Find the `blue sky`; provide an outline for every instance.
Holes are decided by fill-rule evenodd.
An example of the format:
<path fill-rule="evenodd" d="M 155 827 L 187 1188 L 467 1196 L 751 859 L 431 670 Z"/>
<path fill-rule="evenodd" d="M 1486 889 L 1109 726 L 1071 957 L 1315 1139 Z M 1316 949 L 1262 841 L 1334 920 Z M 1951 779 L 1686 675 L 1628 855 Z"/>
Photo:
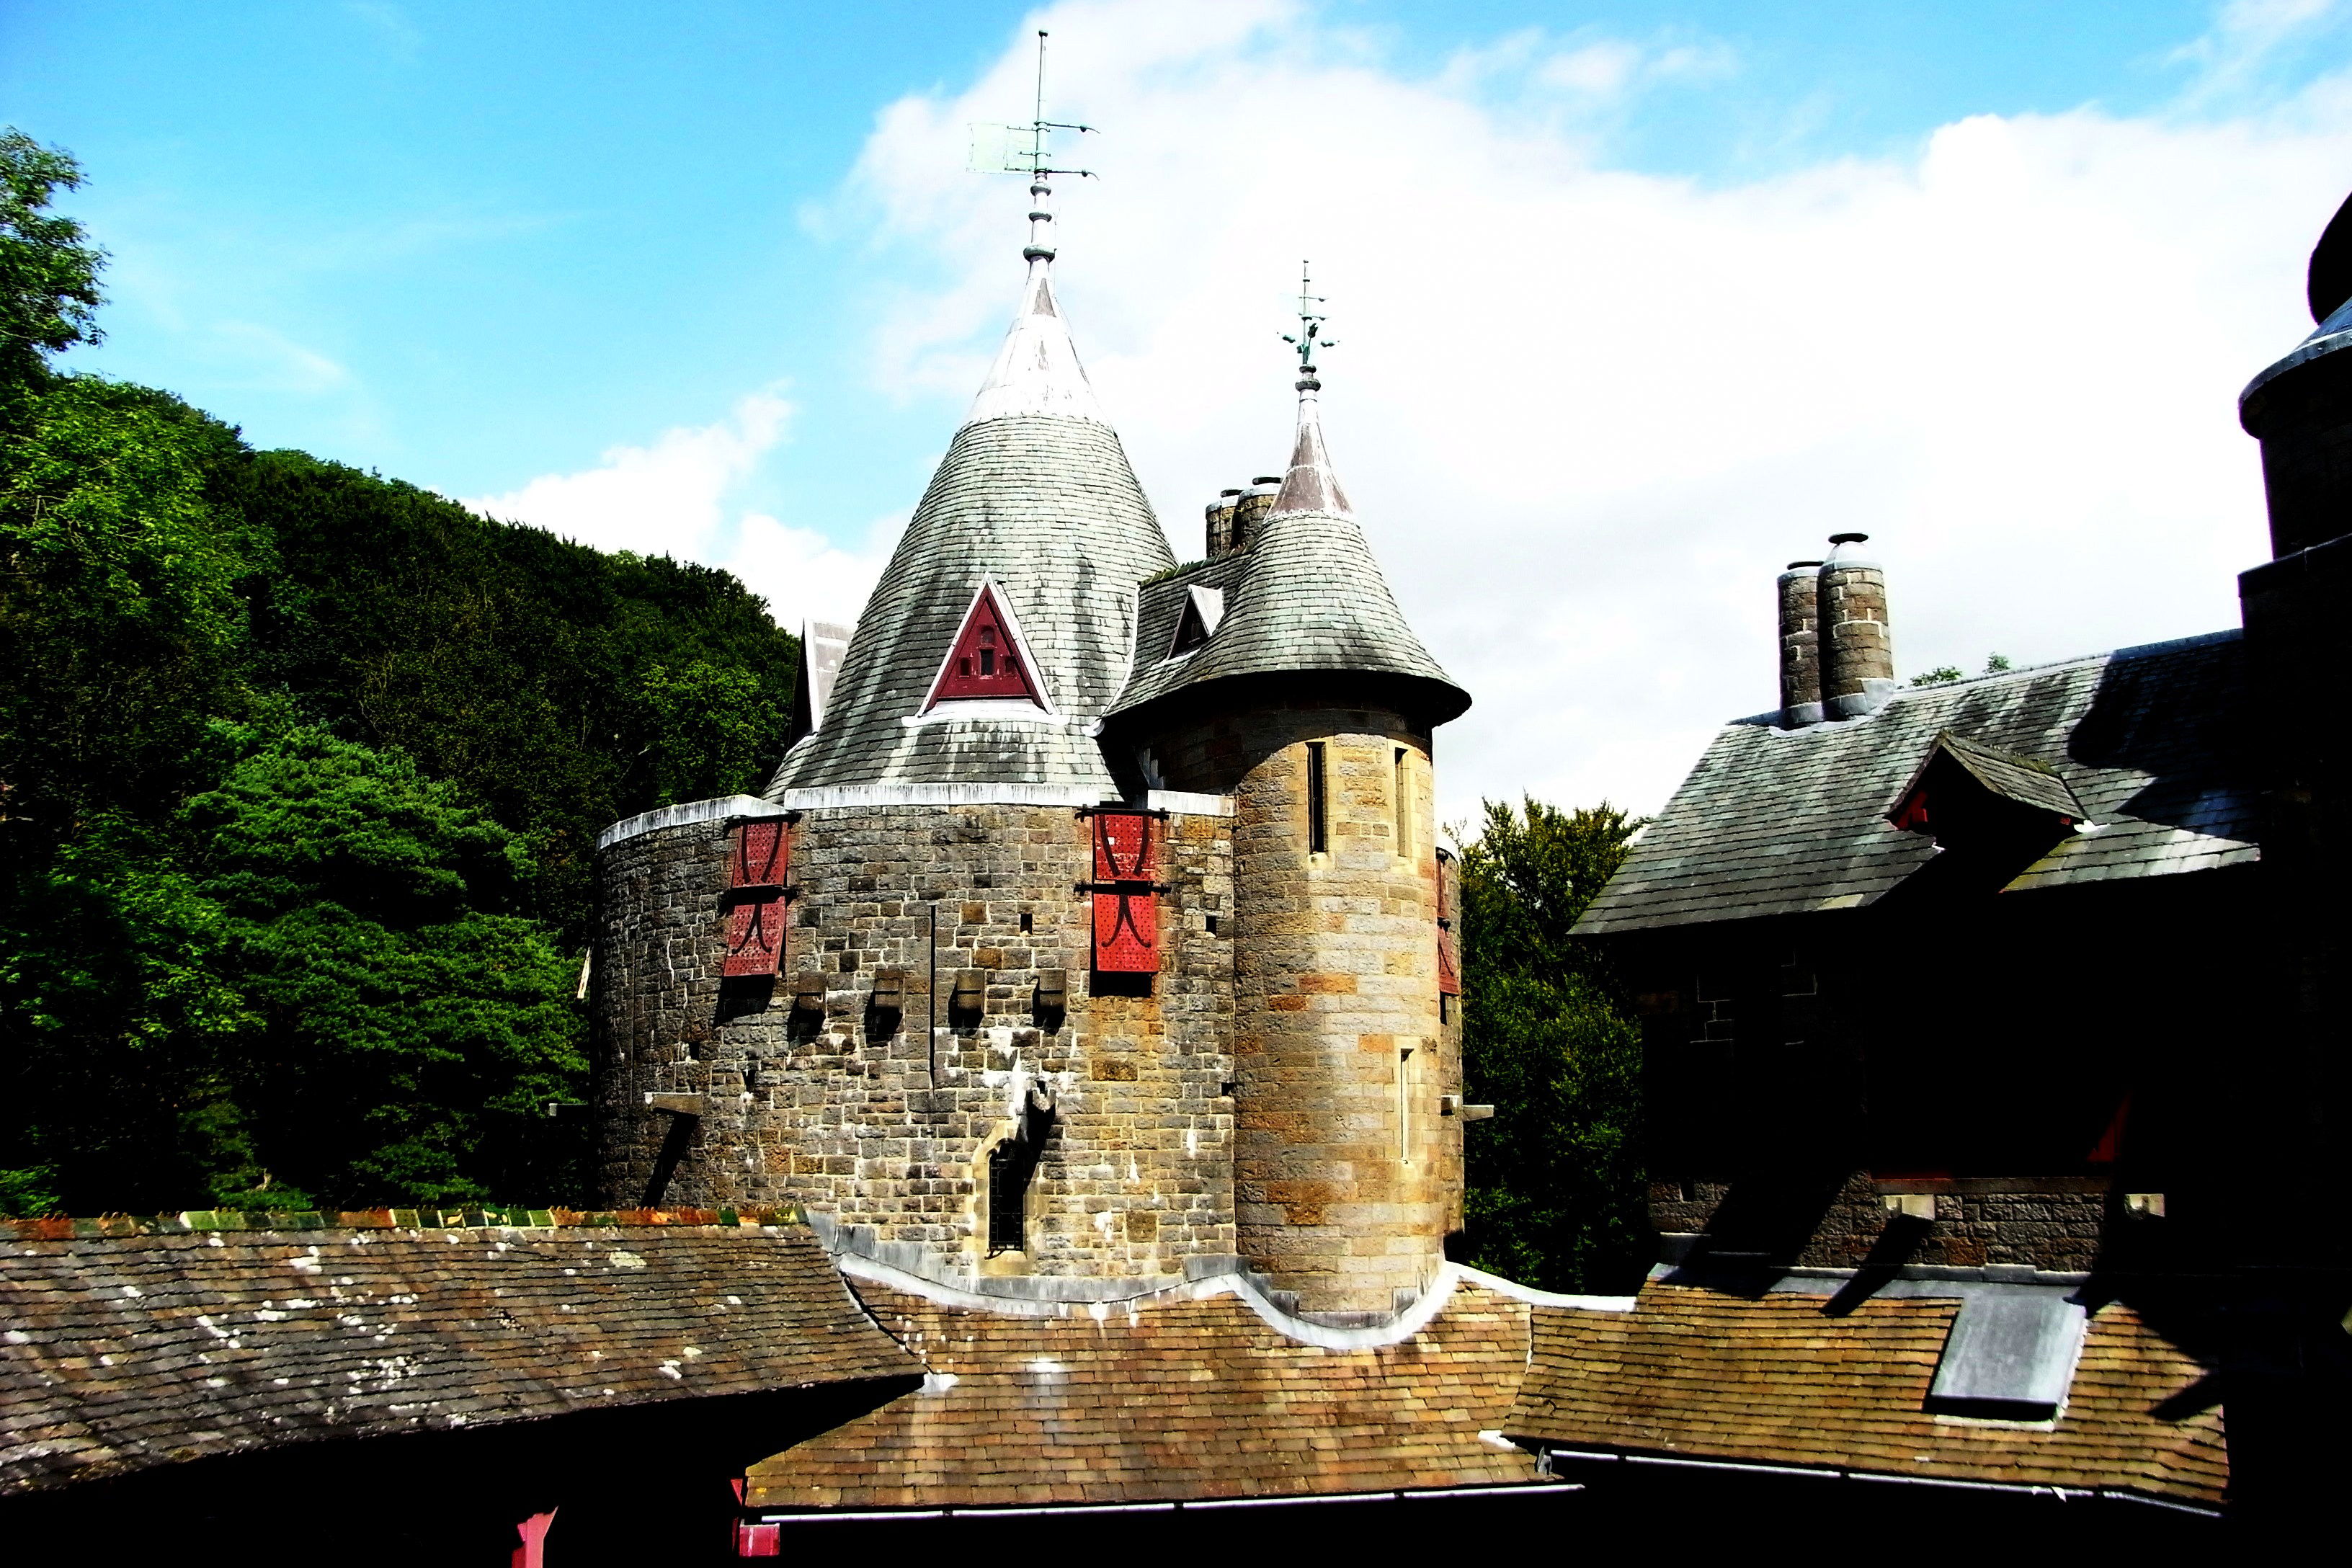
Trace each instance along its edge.
<path fill-rule="evenodd" d="M 2063 655 L 2221 624 L 2229 568 L 2259 549 L 2259 490 L 2227 420 L 2234 387 L 2300 330 L 2289 288 L 2309 241 L 2352 179 L 2344 18 L 2324 0 L 2207 5 L 1609 5 L 1070 2 L 1047 12 L 994 5 L 13 5 L 0 10 L 0 117 L 81 156 L 91 183 L 70 205 L 115 255 L 107 342 L 80 363 L 177 391 L 269 446 L 297 446 L 612 542 L 701 554 L 746 571 L 792 619 L 855 592 L 950 431 L 1015 291 L 1020 194 L 959 169 L 964 121 L 1022 113 L 1026 35 L 1042 19 L 1055 31 L 1055 103 L 1107 127 L 1087 154 L 1107 178 L 1065 197 L 1065 285 L 1085 351 L 1182 554 L 1204 492 L 1263 468 L 1283 444 L 1281 368 L 1253 358 L 1276 328 L 1294 248 L 1324 252 L 1340 326 L 1364 334 L 1357 370 L 1337 367 L 1331 405 L 1366 462 L 1350 489 L 1395 531 L 1378 542 L 1436 650 L 1479 692 L 1451 805 L 1521 787 L 1654 805 L 1712 721 L 1764 705 L 1769 574 L 1829 522 L 1874 518 L 1914 613 L 1905 664 Z M 2132 539 L 2209 541 L 2126 573 L 2065 626 L 2005 605 L 1989 556 L 2057 532 L 2095 563 Z M 2119 365 L 2107 413 L 2055 444 L 2083 322 L 2103 301 L 2185 317 L 2178 351 Z M 1927 340 L 1958 289 L 1957 367 L 1903 367 L 1923 409 L 1956 386 L 2033 386 L 2002 425 L 2003 389 L 1904 426 L 1848 389 L 1882 342 Z M 1507 437 L 1509 488 L 1439 530 L 1463 465 Z M 1612 407 L 1670 354 L 1697 355 L 1641 416 Z M 2022 509 L 1961 496 L 2010 451 Z M 1497 400 L 1487 426 L 1453 416 L 1465 395 Z M 1495 578 L 1458 566 L 1482 528 Z M 1679 600 L 1626 585 L 1685 573 Z M 1530 562 L 1559 585 L 1529 600 Z M 1969 457 L 1936 447 L 1958 425 Z"/>

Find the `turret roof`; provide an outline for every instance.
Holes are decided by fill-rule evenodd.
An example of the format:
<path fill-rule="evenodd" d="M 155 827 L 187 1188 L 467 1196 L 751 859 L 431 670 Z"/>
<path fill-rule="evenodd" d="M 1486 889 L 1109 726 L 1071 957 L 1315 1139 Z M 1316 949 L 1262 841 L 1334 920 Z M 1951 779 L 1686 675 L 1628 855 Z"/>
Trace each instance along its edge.
<path fill-rule="evenodd" d="M 1023 305 L 963 426 L 951 441 L 849 641 L 820 728 L 788 751 L 768 791 L 772 800 L 796 790 L 893 785 L 1064 790 L 1091 799 L 1118 794 L 1094 731 L 1125 680 L 1134 626 L 1135 584 L 1174 563 L 1165 538 L 1086 376 L 1049 282 L 1050 257 L 1033 254 Z M 926 713 L 926 699 L 982 582 L 992 584 L 1023 629 L 1047 701 L 1035 714 L 1007 710 L 1009 704 L 941 702 Z"/>
<path fill-rule="evenodd" d="M 1396 679 L 1417 684 L 1432 722 L 1444 722 L 1466 710 L 1471 700 L 1424 648 L 1399 608 L 1331 464 L 1320 426 L 1317 380 L 1304 378 L 1293 458 L 1275 505 L 1252 546 L 1145 587 L 1139 619 L 1136 670 L 1112 712 L 1129 712 L 1189 689 L 1236 677 L 1326 673 Z M 1225 615 L 1209 639 L 1190 653 L 1166 658 L 1181 609 L 1194 584 L 1220 588 L 1225 595 Z"/>

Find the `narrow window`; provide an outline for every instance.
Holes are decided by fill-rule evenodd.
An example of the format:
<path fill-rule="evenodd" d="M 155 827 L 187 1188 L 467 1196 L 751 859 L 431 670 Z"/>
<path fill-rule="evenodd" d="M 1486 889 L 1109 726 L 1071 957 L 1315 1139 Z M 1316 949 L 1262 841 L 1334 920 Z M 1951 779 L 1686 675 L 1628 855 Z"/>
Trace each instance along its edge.
<path fill-rule="evenodd" d="M 1412 805 L 1410 793 L 1410 776 L 1407 750 L 1398 747 L 1394 752 L 1393 798 L 1395 854 L 1402 858 L 1409 858 L 1412 851 L 1411 837 Z"/>
<path fill-rule="evenodd" d="M 1408 1047 L 1399 1051 L 1396 1081 L 1397 1101 L 1398 1154 L 1401 1162 L 1410 1165 L 1412 1159 L 1410 1107 L 1412 1050 Z"/>
<path fill-rule="evenodd" d="M 1310 854 L 1328 852 L 1326 746 L 1324 742 L 1311 742 L 1307 743 L 1307 837 Z"/>
<path fill-rule="evenodd" d="M 1019 929 L 1022 933 L 1028 934 L 1033 933 L 1033 913 L 1029 911 L 1022 911 L 1019 917 Z"/>
<path fill-rule="evenodd" d="M 991 1150 L 989 1159 L 988 1247 L 990 1255 L 1025 1251 L 1025 1224 L 1028 1190 L 1036 1162 L 1032 1146 L 1025 1141 L 1008 1137 Z"/>

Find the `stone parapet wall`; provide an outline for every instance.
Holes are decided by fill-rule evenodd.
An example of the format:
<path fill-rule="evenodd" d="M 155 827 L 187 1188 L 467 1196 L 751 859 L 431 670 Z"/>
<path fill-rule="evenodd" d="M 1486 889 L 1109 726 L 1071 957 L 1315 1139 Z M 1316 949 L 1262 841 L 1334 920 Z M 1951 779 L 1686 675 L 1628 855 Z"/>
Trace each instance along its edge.
<path fill-rule="evenodd" d="M 2123 1225 L 2139 1233 L 2129 1255 L 2135 1261 L 2161 1254 L 2167 1220 L 2121 1215 L 2105 1180 L 1958 1178 L 1927 1181 L 1877 1181 L 1857 1170 L 1823 1204 L 1775 1205 L 1777 1215 L 1750 1198 L 1743 1208 L 1730 1205 L 1736 1184 L 1719 1182 L 1653 1183 L 1648 1204 L 1652 1224 L 1663 1236 L 1703 1235 L 1707 1251 L 1765 1255 L 1787 1266 L 1841 1268 L 1896 1264 L 1970 1268 L 1992 1265 L 2026 1266 L 2052 1272 L 2086 1272 L 2101 1260 L 2116 1264 L 2115 1228 Z M 1886 1205 L 1889 1195 L 1932 1201 L 1933 1215 L 1901 1216 Z M 1883 1247 L 1900 1244 L 1902 1255 L 1890 1258 Z"/>
<path fill-rule="evenodd" d="M 657 830 L 611 846 L 600 861 L 604 905 L 594 980 L 604 1189 L 616 1202 L 797 1202 L 889 1241 L 927 1247 L 950 1269 L 1134 1277 L 1181 1272 L 1184 1258 L 1235 1252 L 1231 1143 L 1233 942 L 1230 820 L 1177 814 L 1165 818 L 1160 906 L 1162 969 L 1131 994 L 1091 983 L 1090 826 L 1071 807 L 979 805 L 810 809 L 794 824 L 788 944 L 777 982 L 719 980 L 730 825 L 722 820 Z M 987 1257 L 987 1150 L 1011 1134 L 1032 1087 L 1049 1094 L 1056 1110 L 1031 1186 L 1026 1251 Z M 973 969 L 984 975 L 984 1003 L 976 1017 L 950 1012 L 956 974 Z M 904 1011 L 894 1016 L 870 1006 L 877 970 L 904 971 Z M 1041 972 L 1066 973 L 1066 1009 L 1040 1012 L 1035 993 Z M 824 975 L 823 1014 L 794 1009 L 794 974 Z M 697 1118 L 646 1108 L 647 1093 L 703 1108 Z"/>

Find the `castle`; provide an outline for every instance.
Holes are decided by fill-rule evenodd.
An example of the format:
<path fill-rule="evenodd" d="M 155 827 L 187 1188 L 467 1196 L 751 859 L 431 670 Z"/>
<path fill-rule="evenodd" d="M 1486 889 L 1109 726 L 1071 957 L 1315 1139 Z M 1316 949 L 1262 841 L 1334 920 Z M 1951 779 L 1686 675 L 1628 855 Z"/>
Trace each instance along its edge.
<path fill-rule="evenodd" d="M 1004 344 L 855 627 L 810 626 L 793 740 L 766 793 L 667 807 L 615 825 L 600 842 L 601 923 L 593 963 L 604 1196 L 616 1205 L 789 1204 L 922 1274 L 1081 1300 L 1088 1283 L 1247 1271 L 1297 1311 L 1387 1319 L 1427 1289 L 1460 1222 L 1464 1120 L 1448 869 L 1433 821 L 1433 732 L 1470 704 L 1400 614 L 1328 453 L 1318 411 L 1317 317 L 1306 315 L 1290 465 L 1208 507 L 1205 558 L 1180 567 L 1083 369 L 1053 289 L 1049 187 L 1035 178 L 1025 293 Z"/>

